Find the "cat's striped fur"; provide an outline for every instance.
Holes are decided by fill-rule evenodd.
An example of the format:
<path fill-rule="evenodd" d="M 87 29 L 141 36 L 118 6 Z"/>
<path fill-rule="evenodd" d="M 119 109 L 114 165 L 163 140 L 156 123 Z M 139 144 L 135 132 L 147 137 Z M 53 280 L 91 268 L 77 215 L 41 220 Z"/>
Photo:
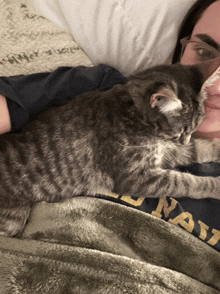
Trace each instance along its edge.
<path fill-rule="evenodd" d="M 161 66 L 142 72 L 131 77 L 126 85 L 118 85 L 105 92 L 95 91 L 80 96 L 64 105 L 58 106 L 48 110 L 29 125 L 24 132 L 17 134 L 6 134 L 0 136 L 0 234 L 9 235 L 16 235 L 23 227 L 28 217 L 31 207 L 39 201 L 56 202 L 79 195 L 94 195 L 111 191 L 120 194 L 142 197 L 161 197 L 170 196 L 175 197 L 186 196 L 199 199 L 206 197 L 220 198 L 220 178 L 204 178 L 182 173 L 175 171 L 176 166 L 189 164 L 193 162 L 220 161 L 220 148 L 219 144 L 198 140 L 189 140 L 191 135 L 196 129 L 204 117 L 204 100 L 200 92 L 203 81 L 202 75 L 197 67 L 186 67 L 179 65 Z"/>

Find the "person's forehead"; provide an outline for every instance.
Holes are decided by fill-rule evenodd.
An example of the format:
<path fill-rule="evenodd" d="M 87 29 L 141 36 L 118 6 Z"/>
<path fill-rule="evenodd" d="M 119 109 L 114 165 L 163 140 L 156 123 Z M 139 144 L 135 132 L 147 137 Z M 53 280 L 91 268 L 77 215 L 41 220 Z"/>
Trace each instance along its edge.
<path fill-rule="evenodd" d="M 196 25 L 192 33 L 192 36 L 198 33 L 204 33 L 209 35 L 219 43 L 220 43 L 220 0 L 217 0 L 217 1 L 210 5 L 203 14 L 202 16 Z"/>

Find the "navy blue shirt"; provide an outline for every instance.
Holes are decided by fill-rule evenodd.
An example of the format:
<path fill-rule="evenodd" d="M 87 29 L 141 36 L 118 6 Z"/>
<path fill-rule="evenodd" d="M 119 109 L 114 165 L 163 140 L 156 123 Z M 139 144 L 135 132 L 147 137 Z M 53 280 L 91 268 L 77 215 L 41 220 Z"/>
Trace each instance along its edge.
<path fill-rule="evenodd" d="M 77 96 L 86 92 L 99 89 L 102 90 L 109 90 L 113 85 L 126 83 L 127 79 L 116 70 L 114 68 L 104 65 L 100 65 L 95 67 L 86 67 L 82 66 L 74 68 L 72 67 L 61 67 L 51 73 L 38 73 L 25 76 L 23 75 L 8 77 L 0 77 L 0 93 L 6 97 L 8 107 L 13 131 L 21 129 L 24 125 L 34 118 L 34 116 L 46 108 L 72 99 Z"/>

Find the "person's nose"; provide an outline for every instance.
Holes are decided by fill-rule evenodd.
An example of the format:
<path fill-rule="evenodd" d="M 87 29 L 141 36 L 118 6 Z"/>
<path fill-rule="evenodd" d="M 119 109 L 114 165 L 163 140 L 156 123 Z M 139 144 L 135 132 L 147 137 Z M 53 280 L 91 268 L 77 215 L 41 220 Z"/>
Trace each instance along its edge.
<path fill-rule="evenodd" d="M 208 92 L 210 96 L 219 95 L 220 95 L 220 67 L 206 80 L 205 85 L 206 83 L 206 87 L 205 87 L 207 92 Z"/>

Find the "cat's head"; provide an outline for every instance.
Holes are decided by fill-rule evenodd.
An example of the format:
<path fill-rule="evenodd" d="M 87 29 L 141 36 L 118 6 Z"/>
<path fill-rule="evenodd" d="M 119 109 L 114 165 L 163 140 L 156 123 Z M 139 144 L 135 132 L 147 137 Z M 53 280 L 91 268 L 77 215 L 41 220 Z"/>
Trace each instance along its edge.
<path fill-rule="evenodd" d="M 131 96 L 137 109 L 143 117 L 144 121 L 153 128 L 155 135 L 168 139 L 178 141 L 184 144 L 188 143 L 191 137 L 191 135 L 198 127 L 205 117 L 205 111 L 204 102 L 205 98 L 201 93 L 201 89 L 205 79 L 201 67 L 196 65 L 190 66 L 184 66 L 180 64 L 173 65 L 162 65 L 141 72 L 130 77 L 127 85 Z"/>

